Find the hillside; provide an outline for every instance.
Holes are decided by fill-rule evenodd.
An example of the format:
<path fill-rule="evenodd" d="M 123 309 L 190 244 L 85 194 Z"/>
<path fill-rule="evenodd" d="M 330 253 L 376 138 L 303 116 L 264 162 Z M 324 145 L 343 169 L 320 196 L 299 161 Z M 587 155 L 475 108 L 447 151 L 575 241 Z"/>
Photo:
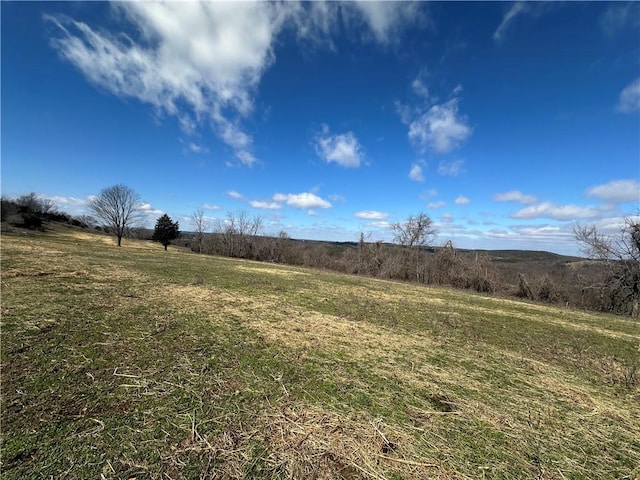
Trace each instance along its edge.
<path fill-rule="evenodd" d="M 324 478 L 368 479 L 475 478 L 637 478 L 640 474 L 640 324 L 630 319 L 481 296 L 457 291 L 284 266 L 192 254 L 183 250 L 131 239 L 116 249 L 111 237 L 60 228 L 47 233 L 2 236 L 2 478 Z"/>

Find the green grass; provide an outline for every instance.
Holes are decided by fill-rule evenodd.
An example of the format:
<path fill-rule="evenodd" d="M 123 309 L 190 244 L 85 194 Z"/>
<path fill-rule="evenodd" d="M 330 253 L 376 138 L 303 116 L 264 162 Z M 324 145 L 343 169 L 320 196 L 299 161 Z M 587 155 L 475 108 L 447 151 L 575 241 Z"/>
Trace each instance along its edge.
<path fill-rule="evenodd" d="M 2 236 L 2 478 L 345 478 L 349 479 L 488 478 L 637 478 L 640 474 L 640 324 L 628 319 L 444 290 L 297 268 L 202 256 L 154 244 L 130 241 L 117 249 L 110 238 L 64 229 L 35 236 Z"/>

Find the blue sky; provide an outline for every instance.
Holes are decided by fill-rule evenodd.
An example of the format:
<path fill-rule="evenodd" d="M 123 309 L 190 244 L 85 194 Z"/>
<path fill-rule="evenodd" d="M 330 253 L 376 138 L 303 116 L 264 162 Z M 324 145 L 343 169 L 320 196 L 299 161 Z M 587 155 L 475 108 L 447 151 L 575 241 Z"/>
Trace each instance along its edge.
<path fill-rule="evenodd" d="M 202 207 L 212 222 L 240 210 L 263 217 L 266 234 L 285 230 L 291 237 L 353 241 L 363 232 L 373 240 L 391 238 L 387 225 L 423 210 L 434 219 L 440 243 L 450 239 L 459 247 L 537 249 L 566 253 L 578 252 L 571 231 L 576 222 L 594 224 L 606 232 L 620 228 L 623 216 L 638 212 L 640 197 L 640 3 L 592 2 L 470 2 L 154 3 L 2 2 L 2 194 L 12 196 L 33 192 L 53 200 L 59 209 L 75 214 L 86 213 L 85 203 L 102 188 L 122 182 L 140 193 L 149 226 L 163 212 L 180 221 L 183 231 L 192 228 L 188 216 Z"/>

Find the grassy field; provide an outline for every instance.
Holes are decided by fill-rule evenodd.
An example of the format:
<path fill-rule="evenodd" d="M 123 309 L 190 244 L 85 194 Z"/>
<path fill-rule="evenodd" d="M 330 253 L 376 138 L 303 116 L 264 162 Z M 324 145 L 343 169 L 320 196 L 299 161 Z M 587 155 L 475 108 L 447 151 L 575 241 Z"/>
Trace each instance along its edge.
<path fill-rule="evenodd" d="M 215 478 L 419 479 L 423 478 L 600 479 L 640 477 L 640 324 L 628 319 L 468 294 L 452 290 L 402 284 L 303 269 L 197 255 L 144 242 L 125 241 L 122 248 L 115 247 L 113 239 L 72 230 L 60 230 L 42 235 L 2 235 L 2 478 L 146 479 Z"/>

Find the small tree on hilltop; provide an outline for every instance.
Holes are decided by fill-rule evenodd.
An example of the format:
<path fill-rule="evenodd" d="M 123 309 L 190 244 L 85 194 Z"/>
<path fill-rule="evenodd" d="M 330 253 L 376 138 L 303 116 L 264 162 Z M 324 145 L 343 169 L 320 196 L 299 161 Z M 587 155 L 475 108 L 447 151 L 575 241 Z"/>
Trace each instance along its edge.
<path fill-rule="evenodd" d="M 421 275 L 419 266 L 420 252 L 422 249 L 428 247 L 437 233 L 433 225 L 432 219 L 426 214 L 422 212 L 418 214 L 409 216 L 405 222 L 392 223 L 390 226 L 395 242 L 402 246 L 405 253 L 405 262 L 408 269 L 414 270 L 415 278 L 419 281 L 424 280 L 423 274 Z M 407 278 L 412 277 L 407 270 Z"/>
<path fill-rule="evenodd" d="M 179 222 L 173 222 L 166 213 L 157 219 L 152 239 L 154 241 L 160 242 L 164 246 L 165 252 L 172 241 L 180 236 L 179 226 Z"/>
<path fill-rule="evenodd" d="M 120 184 L 102 190 L 99 195 L 90 201 L 88 206 L 91 212 L 109 228 L 117 236 L 117 244 L 120 248 L 122 238 L 131 226 L 140 220 L 141 214 L 139 208 L 140 196 L 132 189 L 124 185 Z"/>

